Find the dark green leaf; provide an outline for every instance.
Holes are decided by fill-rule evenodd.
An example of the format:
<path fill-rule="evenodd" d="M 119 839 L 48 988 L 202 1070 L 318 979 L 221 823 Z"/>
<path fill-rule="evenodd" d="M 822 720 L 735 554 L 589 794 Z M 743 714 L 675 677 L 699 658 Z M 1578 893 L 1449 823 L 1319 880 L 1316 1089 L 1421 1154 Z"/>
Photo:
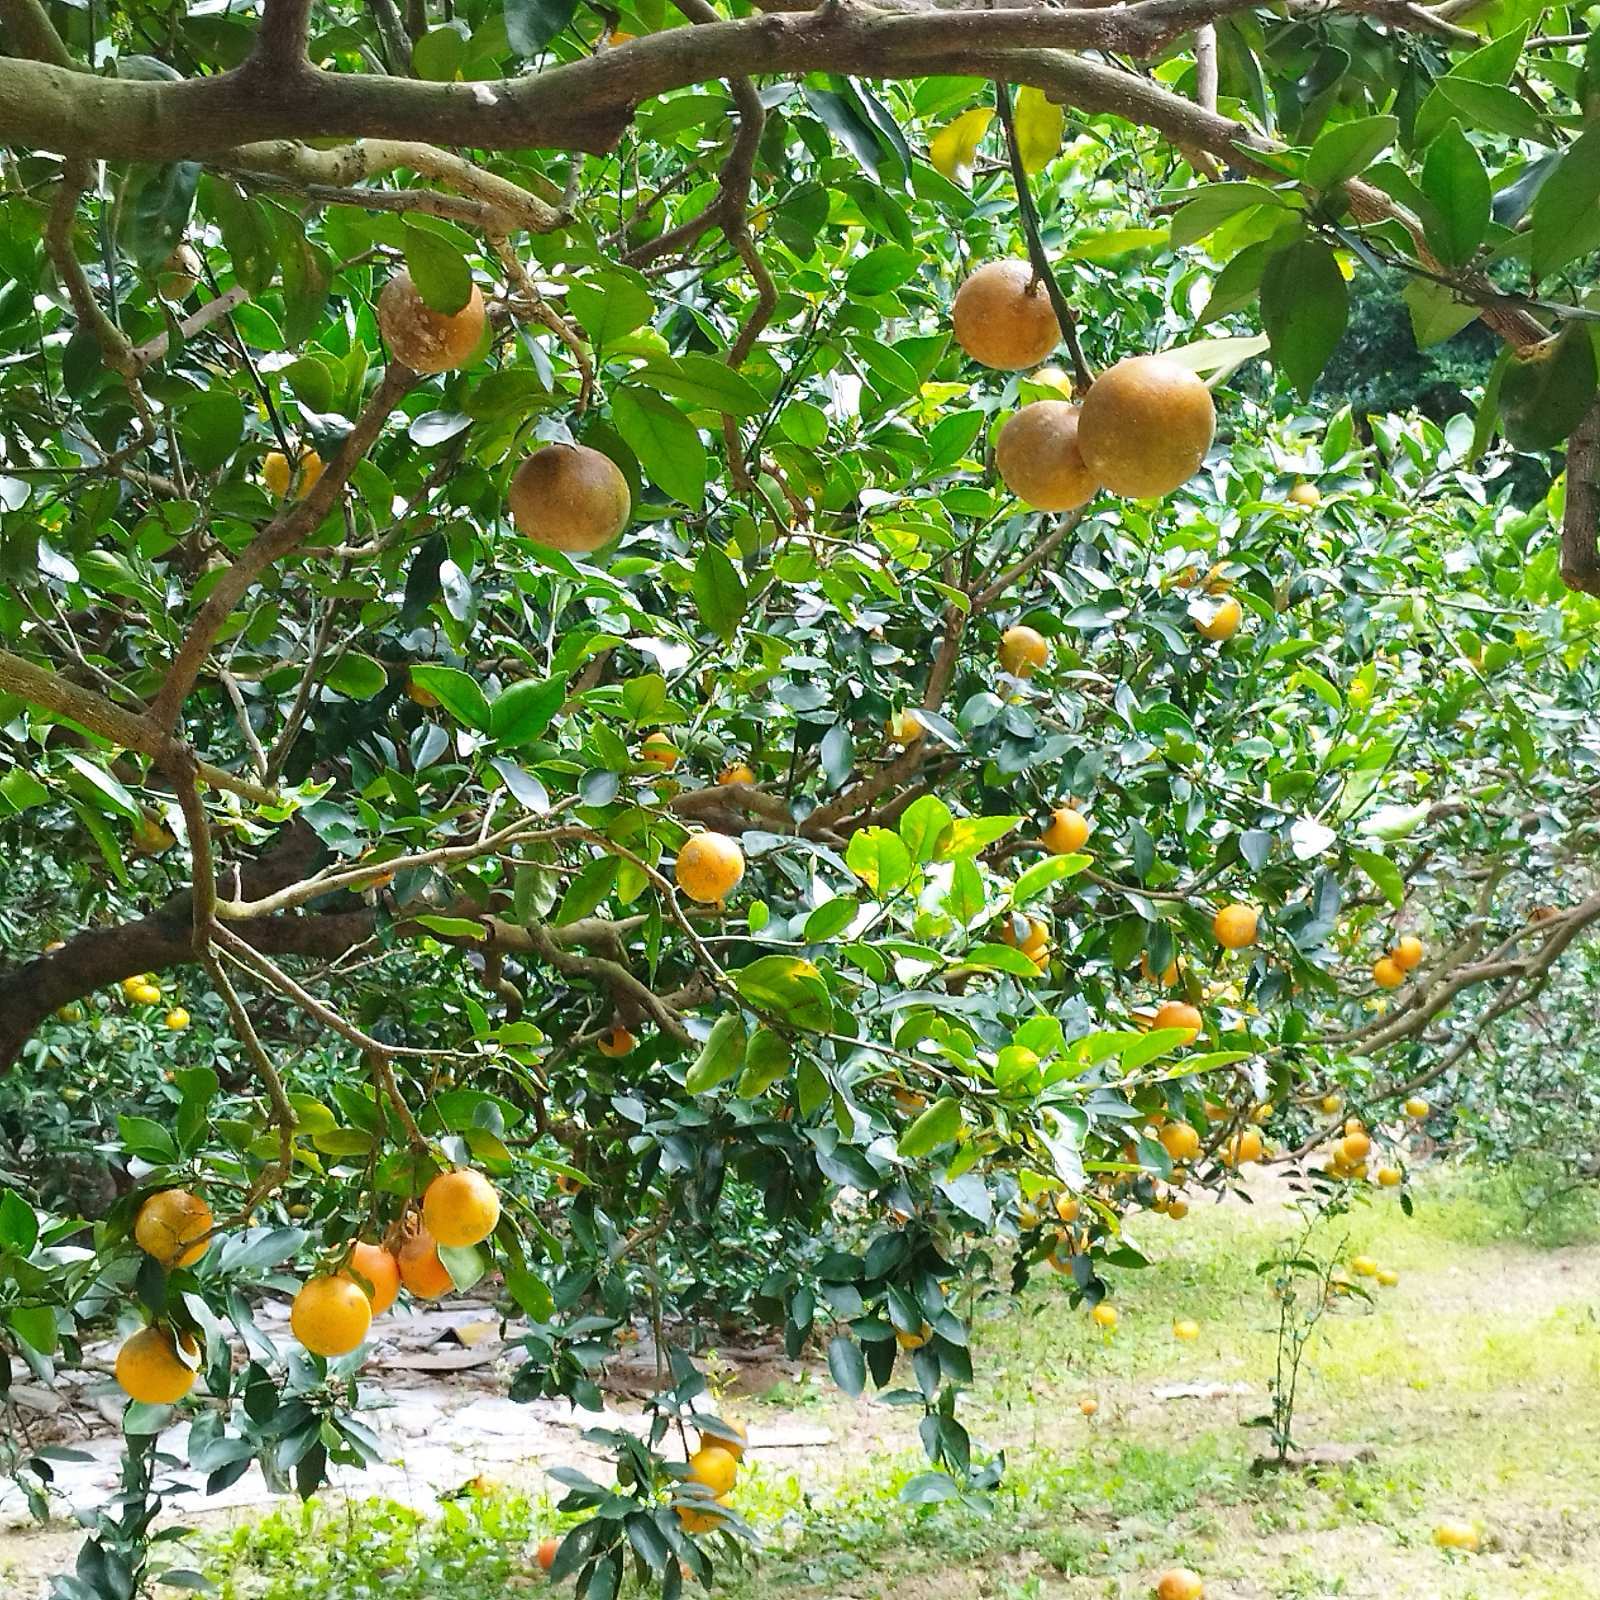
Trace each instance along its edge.
<path fill-rule="evenodd" d="M 1304 239 L 1275 254 L 1265 267 L 1261 287 L 1262 324 L 1270 340 L 1274 361 L 1303 397 L 1307 397 L 1343 333 L 1348 314 L 1348 290 L 1332 249 L 1317 240 Z"/>

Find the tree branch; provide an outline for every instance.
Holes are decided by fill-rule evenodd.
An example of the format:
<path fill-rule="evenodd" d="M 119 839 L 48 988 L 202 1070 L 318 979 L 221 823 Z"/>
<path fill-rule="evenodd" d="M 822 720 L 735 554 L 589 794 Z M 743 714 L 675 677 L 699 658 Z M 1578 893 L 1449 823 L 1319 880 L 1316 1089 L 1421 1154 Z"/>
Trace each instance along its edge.
<path fill-rule="evenodd" d="M 296 74 L 308 67 L 309 22 L 312 0 L 263 0 L 263 13 L 254 45 L 244 70 L 249 73 Z"/>

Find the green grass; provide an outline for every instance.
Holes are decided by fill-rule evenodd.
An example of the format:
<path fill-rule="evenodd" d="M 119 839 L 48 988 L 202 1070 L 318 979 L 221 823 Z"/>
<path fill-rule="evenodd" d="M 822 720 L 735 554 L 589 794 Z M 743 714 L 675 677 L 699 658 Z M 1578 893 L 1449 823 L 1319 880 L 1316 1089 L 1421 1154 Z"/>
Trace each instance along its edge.
<path fill-rule="evenodd" d="M 1123 1321 L 1111 1339 L 1097 1335 L 1054 1277 L 1033 1287 L 1019 1309 L 997 1299 L 974 1318 L 978 1384 L 962 1408 L 975 1440 L 1007 1452 L 1006 1484 L 988 1503 L 908 1507 L 898 1491 L 925 1467 L 906 1411 L 858 1406 L 810 1380 L 743 1407 L 751 1421 L 793 1409 L 835 1430 L 841 1446 L 779 1466 L 757 1455 L 738 1488 L 737 1505 L 764 1537 L 761 1557 L 723 1568 L 728 1600 L 1059 1600 L 1148 1596 L 1153 1571 L 1178 1561 L 1203 1571 L 1215 1600 L 1393 1595 L 1443 1600 L 1547 1600 L 1587 1592 L 1586 1564 L 1600 1560 L 1600 1493 L 1592 1474 L 1594 1397 L 1600 1396 L 1600 1265 L 1590 1256 L 1555 1257 L 1521 1237 L 1520 1189 L 1511 1181 L 1455 1177 L 1426 1187 L 1409 1221 L 1390 1195 L 1348 1217 L 1348 1254 L 1368 1253 L 1403 1273 L 1400 1287 L 1326 1317 L 1310 1354 L 1297 1433 L 1302 1442 L 1371 1445 L 1374 1460 L 1308 1474 L 1251 1474 L 1265 1437 L 1239 1424 L 1262 1409 L 1274 1350 L 1274 1304 L 1255 1268 L 1288 1231 L 1282 1210 L 1199 1206 L 1184 1223 L 1142 1219 L 1134 1231 L 1155 1259 L 1148 1271 L 1121 1273 L 1114 1288 Z M 210 1547 L 207 1566 L 229 1600 L 378 1600 L 500 1600 L 543 1581 L 528 1575 L 526 1544 L 551 1526 L 548 1504 L 513 1494 L 455 1502 L 436 1520 L 380 1504 L 273 1516 Z M 1475 1518 L 1492 1534 L 1485 1553 L 1465 1558 L 1435 1550 L 1429 1533 L 1439 1519 Z M 1159 1401 L 1156 1386 L 1196 1382 L 1250 1385 L 1249 1396 Z M 1584 1211 L 1570 1208 L 1548 1238 L 1570 1245 L 1600 1238 Z M 1196 1344 L 1174 1342 L 1169 1323 L 1179 1314 L 1202 1323 Z M 1088 1394 L 1101 1406 L 1091 1421 L 1078 1408 Z"/>

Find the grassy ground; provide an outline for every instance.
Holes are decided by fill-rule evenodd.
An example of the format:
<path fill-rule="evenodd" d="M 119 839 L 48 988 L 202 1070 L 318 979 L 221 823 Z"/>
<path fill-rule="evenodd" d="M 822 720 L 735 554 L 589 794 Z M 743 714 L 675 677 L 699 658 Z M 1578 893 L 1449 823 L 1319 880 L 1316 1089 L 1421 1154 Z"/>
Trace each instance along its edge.
<path fill-rule="evenodd" d="M 743 1572 L 730 1568 L 730 1600 L 1067 1600 L 1148 1596 L 1155 1571 L 1180 1561 L 1205 1575 L 1209 1600 L 1310 1600 L 1326 1596 L 1422 1600 L 1550 1600 L 1592 1593 L 1600 1554 L 1600 1224 L 1582 1206 L 1544 1213 L 1530 1232 L 1506 1184 L 1434 1184 L 1407 1221 L 1391 1195 L 1349 1219 L 1349 1246 L 1401 1271 L 1400 1285 L 1324 1320 L 1311 1352 L 1296 1435 L 1302 1443 L 1370 1445 L 1373 1459 L 1334 1470 L 1251 1476 L 1264 1437 L 1239 1425 L 1265 1408 L 1275 1306 L 1254 1267 L 1285 1236 L 1291 1220 L 1279 1205 L 1199 1207 L 1181 1224 L 1152 1218 L 1139 1231 L 1156 1264 L 1118 1279 L 1119 1331 L 1105 1340 L 1068 1307 L 1059 1282 L 1039 1283 L 1022 1308 L 981 1313 L 975 1342 L 980 1382 L 962 1412 L 975 1438 L 1007 1452 L 1007 1481 L 988 1515 L 957 1505 L 912 1510 L 897 1499 L 899 1486 L 921 1467 L 912 1414 L 843 1400 L 821 1378 L 739 1407 L 756 1424 L 789 1413 L 830 1426 L 840 1447 L 785 1463 L 758 1459 L 739 1486 L 738 1505 L 765 1534 L 766 1554 Z M 457 1505 L 431 1524 L 390 1506 L 273 1517 L 212 1544 L 206 1564 L 228 1600 L 286 1600 L 307 1592 L 333 1600 L 494 1600 L 532 1587 L 523 1544 L 550 1526 L 546 1505 L 513 1494 Z M 1469 1557 L 1435 1549 L 1430 1530 L 1443 1518 L 1474 1519 L 1486 1532 L 1485 1550 Z M 1172 1385 L 1248 1386 L 1248 1393 L 1161 1399 L 1153 1391 Z M 1201 1323 L 1197 1342 L 1176 1343 L 1169 1326 L 1180 1315 Z M 1092 1419 L 1078 1409 L 1085 1396 L 1100 1404 Z"/>

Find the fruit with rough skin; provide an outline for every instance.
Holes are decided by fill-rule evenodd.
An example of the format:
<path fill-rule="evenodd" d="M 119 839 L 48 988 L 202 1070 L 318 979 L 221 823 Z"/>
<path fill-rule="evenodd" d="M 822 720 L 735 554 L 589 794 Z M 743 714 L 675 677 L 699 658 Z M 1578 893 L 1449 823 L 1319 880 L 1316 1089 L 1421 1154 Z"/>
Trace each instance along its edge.
<path fill-rule="evenodd" d="M 425 1228 L 419 1227 L 404 1239 L 398 1253 L 399 1270 L 402 1283 L 409 1292 L 421 1299 L 436 1299 L 451 1290 L 453 1282 L 439 1255 L 436 1239 Z"/>
<path fill-rule="evenodd" d="M 424 1226 L 440 1245 L 462 1248 L 476 1245 L 493 1233 L 500 1216 L 500 1200 L 494 1186 L 480 1173 L 472 1169 L 460 1169 L 436 1175 L 425 1191 L 422 1204 Z"/>
<path fill-rule="evenodd" d="M 114 1370 L 115 1381 L 131 1399 L 150 1404 L 171 1404 L 183 1398 L 193 1386 L 198 1371 L 199 1349 L 192 1336 L 184 1332 L 176 1342 L 168 1330 L 152 1326 L 143 1329 L 129 1337 L 118 1350 Z"/>
<path fill-rule="evenodd" d="M 1025 625 L 1017 625 L 1004 630 L 999 649 L 999 659 L 1002 669 L 1013 677 L 1026 678 L 1049 661 L 1049 646 L 1044 637 L 1034 629 Z"/>
<path fill-rule="evenodd" d="M 1212 642 L 1225 643 L 1236 634 L 1242 621 L 1242 609 L 1239 602 L 1230 596 L 1222 600 L 1206 614 L 1197 618 L 1195 623 L 1196 629 L 1205 639 Z"/>
<path fill-rule="evenodd" d="M 1405 973 L 1390 956 L 1383 956 L 1374 962 L 1371 970 L 1374 982 L 1380 989 L 1391 990 L 1397 988 L 1405 981 Z"/>
<path fill-rule="evenodd" d="M 957 342 L 972 359 L 995 370 L 1014 371 L 1039 365 L 1058 347 L 1062 331 L 1046 288 L 1027 261 L 1013 258 L 988 262 L 969 275 L 959 287 L 952 306 L 952 327 Z"/>
<path fill-rule="evenodd" d="M 1041 842 L 1050 854 L 1059 855 L 1076 853 L 1086 842 L 1092 827 L 1087 819 L 1074 807 L 1064 806 L 1053 810 L 1050 822 L 1041 835 Z"/>
<path fill-rule="evenodd" d="M 342 1356 L 357 1348 L 367 1336 L 373 1314 L 372 1305 L 363 1289 L 350 1278 L 342 1276 L 323 1276 L 309 1279 L 297 1293 L 291 1306 L 290 1329 L 302 1345 L 314 1354 L 329 1357 Z"/>
<path fill-rule="evenodd" d="M 1158 1140 L 1172 1161 L 1191 1161 L 1199 1153 L 1201 1146 L 1200 1136 L 1195 1128 L 1186 1122 L 1169 1122 L 1159 1130 Z"/>
<path fill-rule="evenodd" d="M 1199 1034 L 1203 1026 L 1203 1018 L 1198 1009 L 1187 1002 L 1167 1001 L 1157 1009 L 1152 1024 L 1152 1030 L 1175 1029 L 1184 1029 L 1185 1037 L 1181 1042 L 1185 1044 L 1191 1043 Z"/>
<path fill-rule="evenodd" d="M 401 269 L 390 278 L 380 294 L 377 307 L 378 327 L 395 360 L 417 373 L 434 374 L 458 368 L 470 359 L 481 341 L 486 324 L 486 309 L 481 291 L 473 284 L 464 305 L 454 312 L 440 312 L 427 304 L 408 271 Z"/>
<path fill-rule="evenodd" d="M 1422 961 L 1424 953 L 1422 941 L 1416 935 L 1405 935 L 1397 942 L 1389 957 L 1402 972 L 1408 973 L 1414 970 Z"/>
<path fill-rule="evenodd" d="M 1078 421 L 1078 445 L 1090 473 L 1110 492 L 1135 499 L 1168 494 L 1192 477 L 1202 464 L 1215 432 L 1215 410 L 1210 391 L 1193 371 L 1164 356 L 1148 355 L 1124 359 L 1097 377 L 1084 400 Z"/>
<path fill-rule="evenodd" d="M 675 877 L 679 888 L 693 900 L 706 904 L 720 903 L 737 885 L 743 876 L 745 864 L 741 848 L 733 839 L 712 830 L 692 835 L 685 843 L 676 858 Z"/>
<path fill-rule="evenodd" d="M 1155 1592 L 1157 1600 L 1204 1600 L 1204 1585 L 1198 1574 L 1187 1568 L 1172 1568 L 1161 1574 L 1157 1581 Z"/>
<path fill-rule="evenodd" d="M 144 1201 L 136 1215 L 133 1232 L 135 1241 L 141 1249 L 169 1270 L 192 1265 L 207 1253 L 214 1222 L 210 1208 L 202 1198 L 186 1190 L 174 1188 L 157 1192 Z"/>
<path fill-rule="evenodd" d="M 388 1248 L 360 1240 L 353 1245 L 344 1270 L 369 1297 L 372 1317 L 380 1316 L 391 1307 L 397 1297 L 401 1281 L 399 1262 Z"/>
<path fill-rule="evenodd" d="M 596 1047 L 601 1055 L 615 1059 L 629 1054 L 637 1046 L 637 1038 L 625 1025 L 615 1024 L 602 1035 L 597 1042 Z"/>
<path fill-rule="evenodd" d="M 1001 478 L 1012 494 L 1033 509 L 1052 513 L 1075 509 L 1087 503 L 1100 488 L 1084 462 L 1078 446 L 1078 406 L 1062 401 L 1042 400 L 1023 406 L 1004 423 L 995 442 L 995 464 Z"/>
<path fill-rule="evenodd" d="M 601 452 L 584 445 L 550 443 L 532 454 L 519 465 L 511 479 L 508 501 L 515 525 L 532 542 L 565 553 L 590 553 L 610 543 L 625 529 L 631 513 L 631 497 L 625 477 L 615 463 Z"/>
<path fill-rule="evenodd" d="M 1256 907 L 1241 903 L 1224 905 L 1216 913 L 1213 922 L 1214 936 L 1224 948 L 1232 950 L 1247 948 L 1255 943 L 1257 936 L 1259 913 Z"/>

